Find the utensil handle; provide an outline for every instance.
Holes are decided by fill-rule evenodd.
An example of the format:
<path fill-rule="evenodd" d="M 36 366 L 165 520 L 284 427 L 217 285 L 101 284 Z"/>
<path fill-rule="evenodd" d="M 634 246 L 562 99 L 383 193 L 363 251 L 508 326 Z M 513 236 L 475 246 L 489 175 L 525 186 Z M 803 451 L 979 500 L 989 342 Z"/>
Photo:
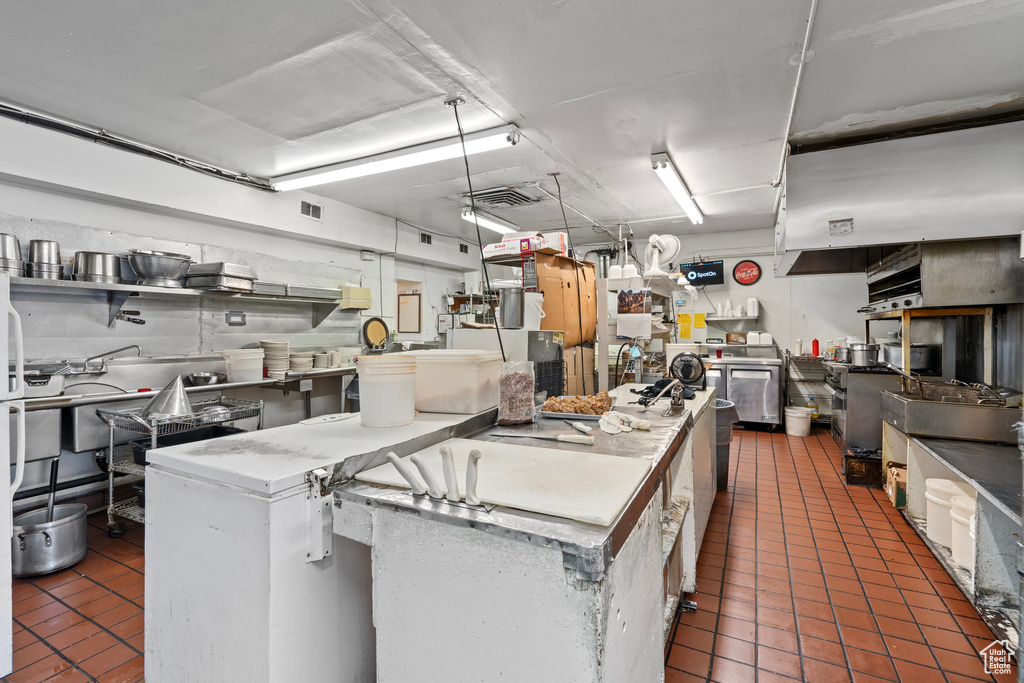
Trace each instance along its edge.
<path fill-rule="evenodd" d="M 449 446 L 441 446 L 440 451 L 442 459 L 443 474 L 447 491 L 446 496 L 447 501 L 457 502 L 461 499 L 453 452 Z"/>
<path fill-rule="evenodd" d="M 466 503 L 472 505 L 480 505 L 480 499 L 476 492 L 478 477 L 478 462 L 481 457 L 481 451 L 474 449 L 470 451 L 467 465 L 466 478 Z"/>
<path fill-rule="evenodd" d="M 558 441 L 563 442 L 577 443 L 587 445 L 594 445 L 594 438 L 595 437 L 581 434 L 561 434 L 556 437 Z"/>
<path fill-rule="evenodd" d="M 436 480 L 429 468 L 420 455 L 416 454 L 409 458 L 411 462 L 415 465 L 421 476 L 426 484 L 428 495 L 432 498 L 441 500 L 442 496 L 440 489 Z"/>
<path fill-rule="evenodd" d="M 423 495 L 427 490 L 423 483 L 419 481 L 413 469 L 393 452 L 389 452 L 386 456 L 388 460 L 396 469 L 409 485 L 415 495 Z"/>

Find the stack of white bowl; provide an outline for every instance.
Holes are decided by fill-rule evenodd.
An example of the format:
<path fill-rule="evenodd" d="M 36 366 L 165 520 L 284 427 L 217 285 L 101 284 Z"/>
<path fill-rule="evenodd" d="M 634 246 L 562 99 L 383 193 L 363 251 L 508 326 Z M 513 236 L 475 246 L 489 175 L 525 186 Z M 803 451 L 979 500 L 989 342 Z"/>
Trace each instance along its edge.
<path fill-rule="evenodd" d="M 330 354 L 326 352 L 322 353 L 315 353 L 313 359 L 313 365 L 314 369 L 325 369 L 330 367 Z"/>
<path fill-rule="evenodd" d="M 314 365 L 314 352 L 299 352 L 290 354 L 290 370 L 296 372 L 305 372 L 313 369 Z"/>
<path fill-rule="evenodd" d="M 265 340 L 260 340 L 260 344 L 264 351 L 264 364 L 267 370 L 267 376 L 276 379 L 283 379 L 289 368 L 290 362 L 289 341 Z"/>
<path fill-rule="evenodd" d="M 340 351 L 336 350 L 332 350 L 328 352 L 328 367 L 332 368 L 336 368 L 340 367 L 342 355 Z"/>

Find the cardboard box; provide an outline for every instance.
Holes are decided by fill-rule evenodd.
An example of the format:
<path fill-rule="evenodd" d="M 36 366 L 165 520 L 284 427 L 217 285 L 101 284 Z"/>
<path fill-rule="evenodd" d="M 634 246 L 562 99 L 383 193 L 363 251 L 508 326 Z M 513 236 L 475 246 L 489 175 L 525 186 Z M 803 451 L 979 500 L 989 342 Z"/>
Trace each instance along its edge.
<path fill-rule="evenodd" d="M 595 352 L 593 348 L 578 346 L 565 348 L 563 357 L 565 362 L 567 392 L 571 395 L 592 395 L 596 393 L 595 377 L 594 373 L 595 363 Z"/>
<path fill-rule="evenodd" d="M 369 309 L 372 307 L 372 303 L 370 299 L 350 299 L 342 298 L 339 303 L 340 308 L 345 309 Z"/>
<path fill-rule="evenodd" d="M 887 495 L 896 509 L 902 509 L 906 507 L 906 479 L 907 473 L 906 466 L 891 462 L 888 464 L 885 490 Z"/>
<path fill-rule="evenodd" d="M 539 291 L 544 293 L 544 317 L 541 330 L 560 330 L 565 332 L 567 348 L 593 340 L 596 330 L 597 311 L 596 296 L 596 281 L 594 265 L 555 255 L 537 254 L 536 259 L 536 272 Z"/>
<path fill-rule="evenodd" d="M 497 243 L 483 246 L 483 254 L 485 259 L 503 256 L 519 255 L 535 251 L 544 247 L 544 240 L 540 237 L 524 238 L 507 240 Z"/>

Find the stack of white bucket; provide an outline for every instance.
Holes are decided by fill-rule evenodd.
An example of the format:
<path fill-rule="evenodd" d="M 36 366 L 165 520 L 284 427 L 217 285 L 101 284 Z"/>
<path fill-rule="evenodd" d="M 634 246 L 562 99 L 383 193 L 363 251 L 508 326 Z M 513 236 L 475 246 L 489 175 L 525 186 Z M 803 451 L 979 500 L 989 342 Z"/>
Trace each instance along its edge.
<path fill-rule="evenodd" d="M 951 549 L 954 563 L 973 573 L 974 567 L 976 536 L 976 491 L 967 484 L 946 479 L 932 478 L 926 480 L 926 502 L 927 535 L 929 539 L 938 544 Z"/>

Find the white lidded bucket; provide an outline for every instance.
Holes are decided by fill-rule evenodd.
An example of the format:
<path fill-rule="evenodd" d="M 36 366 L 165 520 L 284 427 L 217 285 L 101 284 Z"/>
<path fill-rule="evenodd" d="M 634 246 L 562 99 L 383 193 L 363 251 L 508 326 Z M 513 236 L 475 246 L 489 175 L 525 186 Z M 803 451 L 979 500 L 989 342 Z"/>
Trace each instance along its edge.
<path fill-rule="evenodd" d="M 381 355 L 360 356 L 357 359 L 357 371 L 359 382 L 360 422 L 364 427 L 394 427 L 413 423 L 415 416 L 416 367 L 416 357 L 409 354 L 385 354 Z"/>
<path fill-rule="evenodd" d="M 794 436 L 805 437 L 810 435 L 811 425 L 811 418 L 813 411 L 811 408 L 793 406 L 785 408 L 785 422 L 786 434 Z"/>
<path fill-rule="evenodd" d="M 974 497 L 976 492 L 969 485 L 946 479 L 936 478 L 926 479 L 926 513 L 927 537 L 934 542 L 945 547 L 949 548 L 951 544 L 951 507 L 951 498 L 960 495 Z"/>
<path fill-rule="evenodd" d="M 541 293 L 526 293 L 524 307 L 524 324 L 523 329 L 528 330 L 541 330 L 542 319 L 546 316 L 543 310 L 544 295 Z"/>
<path fill-rule="evenodd" d="M 415 409 L 421 412 L 461 414 L 476 414 L 497 406 L 499 397 L 499 370 L 501 358 L 500 352 L 481 350 L 436 349 L 411 352 L 416 359 L 416 372 Z"/>
<path fill-rule="evenodd" d="M 229 349 L 219 352 L 225 357 L 227 382 L 239 382 L 258 381 L 263 379 L 264 349 L 258 348 L 254 349 Z"/>
<path fill-rule="evenodd" d="M 973 537 L 971 533 L 971 520 L 975 513 L 976 507 L 976 499 L 970 496 L 955 495 L 951 499 L 951 546 L 953 561 L 960 566 L 973 573 L 974 569 L 975 547 Z"/>

